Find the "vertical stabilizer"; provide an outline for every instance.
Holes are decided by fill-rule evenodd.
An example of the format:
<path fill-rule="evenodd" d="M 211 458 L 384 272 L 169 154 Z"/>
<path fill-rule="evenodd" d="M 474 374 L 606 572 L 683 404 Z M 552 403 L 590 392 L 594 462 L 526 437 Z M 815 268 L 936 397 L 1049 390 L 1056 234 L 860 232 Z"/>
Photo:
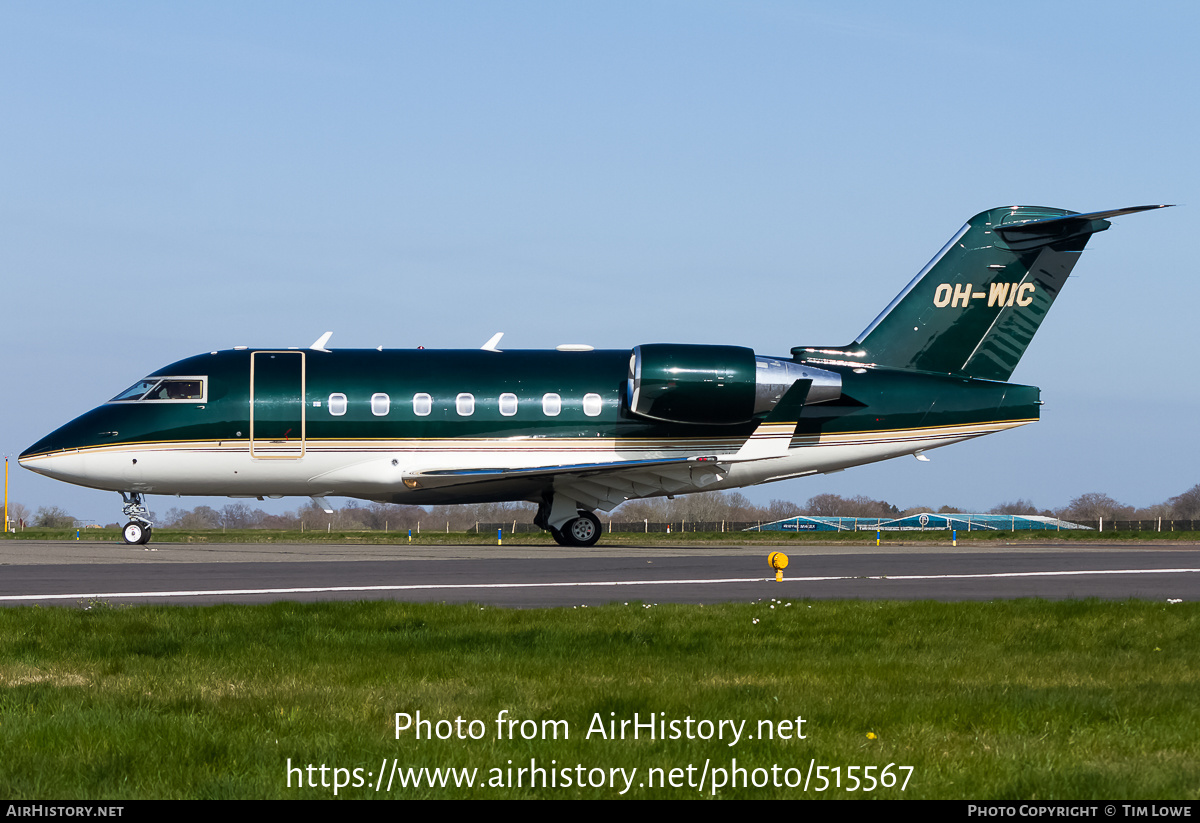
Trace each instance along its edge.
<path fill-rule="evenodd" d="M 1091 235 L 1109 228 L 1108 218 L 1161 206 L 1146 206 L 1084 214 L 1046 207 L 1018 206 L 988 210 L 971 219 L 844 353 L 865 364 L 1007 381 L 1071 272 Z M 794 353 L 803 358 L 805 350 L 797 348 Z"/>

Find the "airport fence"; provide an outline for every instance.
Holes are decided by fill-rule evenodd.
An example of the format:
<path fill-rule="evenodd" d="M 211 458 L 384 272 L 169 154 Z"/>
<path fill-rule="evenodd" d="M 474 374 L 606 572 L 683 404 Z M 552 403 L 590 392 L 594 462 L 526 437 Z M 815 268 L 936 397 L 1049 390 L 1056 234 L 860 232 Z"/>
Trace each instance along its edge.
<path fill-rule="evenodd" d="M 1155 518 L 1146 520 L 1073 520 L 1078 524 L 1101 532 L 1120 531 L 1129 531 L 1172 532 L 1200 530 L 1200 520 Z"/>

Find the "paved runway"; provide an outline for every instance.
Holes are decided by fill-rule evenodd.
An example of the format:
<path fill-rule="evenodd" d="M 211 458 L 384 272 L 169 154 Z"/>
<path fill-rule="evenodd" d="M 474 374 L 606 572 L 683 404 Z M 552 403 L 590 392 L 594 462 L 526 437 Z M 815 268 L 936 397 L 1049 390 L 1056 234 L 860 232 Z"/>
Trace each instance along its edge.
<path fill-rule="evenodd" d="M 711 603 L 765 598 L 986 600 L 1000 598 L 1200 599 L 1200 545 L 990 546 L 985 548 L 804 546 L 784 549 L 792 561 L 777 584 L 765 558 L 775 547 L 604 547 L 569 549 L 541 546 L 365 546 L 326 544 L 158 544 L 156 552 L 110 543 L 7 541 L 0 545 L 0 606 L 39 604 L 77 607 L 97 598 L 112 603 L 163 603 L 192 604 L 381 599 L 429 602 L 470 602 L 520 608 L 596 605 L 617 601 Z"/>

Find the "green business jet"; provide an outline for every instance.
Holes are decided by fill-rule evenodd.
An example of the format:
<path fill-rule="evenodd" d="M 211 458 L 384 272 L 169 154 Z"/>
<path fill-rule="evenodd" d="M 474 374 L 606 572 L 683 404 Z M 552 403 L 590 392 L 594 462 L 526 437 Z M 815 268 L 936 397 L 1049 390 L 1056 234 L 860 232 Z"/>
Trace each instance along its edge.
<path fill-rule="evenodd" d="M 329 350 L 329 332 L 307 349 L 235 349 L 194 356 L 168 365 L 35 443 L 18 458 L 25 468 L 69 482 L 123 495 L 126 543 L 146 543 L 152 534 L 143 495 L 309 496 L 329 510 L 326 498 L 333 495 L 415 505 L 527 500 L 539 505 L 536 522 L 564 546 L 590 546 L 602 535 L 596 510 L 609 511 L 629 499 L 733 488 L 829 472 L 928 450 L 1033 422 L 1039 417 L 1039 389 L 1007 382 L 1092 234 L 1109 228 L 1109 218 L 1160 207 L 1146 206 L 1083 214 L 1051 208 L 1022 206 L 991 209 L 971 218 L 851 346 L 792 348 L 790 358 L 757 355 L 749 348 L 719 345 L 649 344 L 614 352 L 569 345 L 548 351 L 501 351 L 498 334 L 480 350 Z"/>

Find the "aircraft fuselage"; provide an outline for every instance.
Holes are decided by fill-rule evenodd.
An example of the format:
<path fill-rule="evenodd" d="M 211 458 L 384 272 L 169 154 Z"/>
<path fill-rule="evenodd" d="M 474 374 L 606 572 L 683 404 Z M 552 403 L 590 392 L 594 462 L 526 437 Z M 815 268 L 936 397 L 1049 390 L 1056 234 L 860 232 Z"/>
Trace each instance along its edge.
<path fill-rule="evenodd" d="M 675 423 L 642 419 L 628 410 L 629 350 L 588 351 L 366 350 L 232 350 L 194 356 L 158 370 L 144 382 L 160 377 L 198 380 L 205 390 L 198 397 L 115 400 L 95 408 L 36 443 L 22 455 L 22 465 L 44 474 L 99 489 L 165 494 L 254 496 L 343 495 L 399 503 L 427 504 L 540 498 L 546 478 L 495 478 L 476 487 L 432 487 L 418 478 L 426 470 L 519 468 L 733 454 L 756 430 L 759 419 L 726 425 Z M 801 408 L 786 456 L 734 465 L 704 489 L 731 488 L 804 474 L 833 471 L 952 443 L 1037 420 L 1037 388 L 950 376 L 821 365 L 842 377 L 841 398 Z"/>

